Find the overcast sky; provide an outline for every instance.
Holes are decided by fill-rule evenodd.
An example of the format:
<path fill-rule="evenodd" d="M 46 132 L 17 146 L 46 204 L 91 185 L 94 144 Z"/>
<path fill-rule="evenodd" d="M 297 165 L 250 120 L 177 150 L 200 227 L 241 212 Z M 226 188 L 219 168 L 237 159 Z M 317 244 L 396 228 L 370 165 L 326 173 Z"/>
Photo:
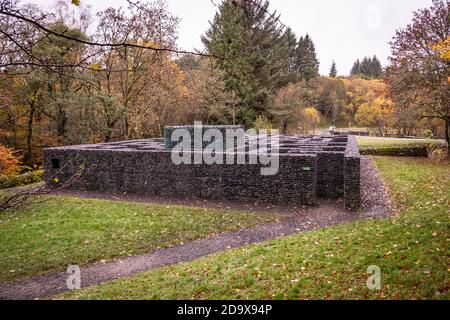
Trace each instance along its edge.
<path fill-rule="evenodd" d="M 320 74 L 328 74 L 332 60 L 336 61 L 339 75 L 348 75 L 354 61 L 359 58 L 376 54 L 380 59 L 383 65 L 387 65 L 387 58 L 390 52 L 388 42 L 392 37 L 396 29 L 404 27 L 412 19 L 412 11 L 431 6 L 431 0 L 270 0 L 271 8 L 277 10 L 281 15 L 281 21 L 292 28 L 298 36 L 309 33 L 315 43 L 320 63 Z M 192 50 L 193 48 L 202 49 L 200 37 L 209 26 L 209 21 L 213 18 L 216 8 L 209 0 L 167 0 L 170 11 L 181 19 L 179 30 L 179 39 L 178 44 L 181 49 Z M 94 12 L 99 11 L 111 6 L 115 7 L 126 6 L 126 0 L 80 0 L 91 5 Z M 34 0 L 34 2 L 47 5 L 54 0 Z M 221 0 L 215 0 L 218 4 Z"/>

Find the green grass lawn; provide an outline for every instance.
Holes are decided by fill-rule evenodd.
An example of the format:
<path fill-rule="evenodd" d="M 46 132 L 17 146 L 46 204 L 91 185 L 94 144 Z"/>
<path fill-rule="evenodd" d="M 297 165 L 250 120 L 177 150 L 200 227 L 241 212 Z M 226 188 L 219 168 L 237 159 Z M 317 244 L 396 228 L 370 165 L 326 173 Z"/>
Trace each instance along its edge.
<path fill-rule="evenodd" d="M 82 265 L 94 261 L 150 252 L 162 247 L 178 244 L 214 234 L 238 229 L 276 220 L 279 217 L 269 214 L 260 214 L 225 210 L 193 208 L 85 199 L 55 197 L 44 203 L 36 204 L 18 212 L 8 212 L 0 215 L 0 282 L 5 282 L 28 276 L 41 274 L 66 267 L 71 264 Z"/>
<path fill-rule="evenodd" d="M 426 159 L 398 158 L 379 157 L 376 161 L 398 205 L 398 216 L 385 220 L 358 222 L 288 237 L 219 254 L 188 263 L 167 267 L 130 278 L 121 279 L 66 294 L 58 297 L 66 299 L 449 299 L 449 272 L 448 263 L 450 199 L 450 164 L 438 165 Z M 380 266 L 382 274 L 382 290 L 368 290 L 366 284 L 368 277 L 367 268 L 372 265 Z"/>
<path fill-rule="evenodd" d="M 423 147 L 423 146 L 427 147 L 430 145 L 445 145 L 445 140 L 423 139 L 389 139 L 375 138 L 361 137 L 357 137 L 358 142 L 359 146 L 363 149 L 374 148 L 394 148 Z"/>

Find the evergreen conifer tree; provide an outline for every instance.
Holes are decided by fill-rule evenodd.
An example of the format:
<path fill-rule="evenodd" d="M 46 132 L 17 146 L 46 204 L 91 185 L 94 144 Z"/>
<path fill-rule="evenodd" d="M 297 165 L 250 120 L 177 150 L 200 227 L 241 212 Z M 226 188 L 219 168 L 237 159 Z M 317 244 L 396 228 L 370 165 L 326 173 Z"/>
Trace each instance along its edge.
<path fill-rule="evenodd" d="M 372 62 L 370 58 L 366 57 L 365 56 L 361 63 L 360 70 L 360 74 L 366 77 L 371 77 Z"/>
<path fill-rule="evenodd" d="M 304 37 L 301 37 L 298 44 L 297 49 L 297 62 L 296 67 L 298 72 L 301 79 L 308 81 L 314 78 L 319 76 L 319 62 L 316 55 L 315 46 L 312 40 L 308 34 Z"/>
<path fill-rule="evenodd" d="M 336 78 L 337 76 L 337 69 L 335 61 L 333 61 L 331 67 L 329 76 L 332 78 Z"/>
<path fill-rule="evenodd" d="M 361 64 L 359 59 L 357 59 L 352 68 L 350 75 L 352 76 L 356 76 L 360 74 Z"/>
<path fill-rule="evenodd" d="M 293 60 L 295 56 L 293 52 L 296 38 L 292 31 L 284 30 L 279 23 L 277 14 L 267 14 L 269 5 L 268 0 L 255 0 L 251 2 L 231 0 L 225 0 L 219 5 L 219 10 L 214 19 L 210 24 L 210 28 L 202 38 L 208 53 L 225 58 L 217 60 L 217 66 L 222 72 L 226 90 L 235 94 L 237 101 L 237 119 L 240 124 L 251 126 L 259 114 L 266 113 L 270 105 L 270 100 L 276 90 L 285 83 L 286 76 L 294 65 Z"/>
<path fill-rule="evenodd" d="M 373 58 L 366 57 L 365 56 L 361 63 L 359 59 L 354 63 L 354 64 L 351 71 L 351 76 L 361 76 L 367 78 L 375 78 L 375 79 L 379 78 L 383 76 L 383 69 L 381 63 L 378 58 L 374 54 Z"/>
<path fill-rule="evenodd" d="M 379 78 L 383 76 L 383 69 L 381 63 L 375 54 L 372 59 L 372 72 L 371 76 L 374 78 Z"/>

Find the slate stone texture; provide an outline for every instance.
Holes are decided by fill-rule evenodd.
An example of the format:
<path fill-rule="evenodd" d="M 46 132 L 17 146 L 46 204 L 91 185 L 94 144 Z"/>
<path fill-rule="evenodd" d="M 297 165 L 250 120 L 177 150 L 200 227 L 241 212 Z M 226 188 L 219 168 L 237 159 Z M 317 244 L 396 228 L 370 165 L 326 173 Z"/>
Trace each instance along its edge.
<path fill-rule="evenodd" d="M 361 187 L 360 183 L 361 179 L 361 156 L 359 150 L 357 141 L 355 136 L 349 136 L 347 144 L 345 151 L 344 170 L 344 199 L 346 207 L 350 209 L 355 210 L 359 209 L 361 205 Z"/>
<path fill-rule="evenodd" d="M 193 147 L 195 146 L 195 142 L 196 138 L 194 132 L 196 126 L 174 126 L 170 127 L 164 127 L 164 145 L 166 149 L 172 149 L 180 142 L 176 141 L 172 141 L 172 134 L 177 130 L 185 130 L 189 133 Z M 199 131 L 203 136 L 206 131 L 212 129 L 218 130 L 225 139 L 221 142 L 226 149 L 226 138 L 225 140 L 227 130 L 242 130 L 242 133 L 245 133 L 245 126 L 200 126 L 202 127 L 197 127 Z M 199 144 L 204 148 L 214 141 L 200 141 Z"/>

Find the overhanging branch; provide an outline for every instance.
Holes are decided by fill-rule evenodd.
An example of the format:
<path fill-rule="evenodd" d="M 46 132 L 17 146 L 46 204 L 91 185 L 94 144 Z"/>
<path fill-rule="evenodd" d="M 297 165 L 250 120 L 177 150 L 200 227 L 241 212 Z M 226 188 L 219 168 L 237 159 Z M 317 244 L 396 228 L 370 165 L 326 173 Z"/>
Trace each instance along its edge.
<path fill-rule="evenodd" d="M 180 50 L 169 48 L 159 47 L 148 45 L 142 45 L 124 42 L 120 43 L 104 43 L 96 42 L 75 37 L 49 29 L 42 24 L 30 18 L 24 16 L 18 13 L 8 11 L 0 7 L 0 14 L 28 23 L 34 26 L 45 33 L 49 34 L 68 40 L 91 46 L 100 47 L 107 47 L 111 48 L 126 47 L 143 49 L 150 50 L 157 52 L 167 52 L 171 53 L 184 55 L 185 54 L 220 59 L 224 59 L 217 55 L 190 51 Z"/>

